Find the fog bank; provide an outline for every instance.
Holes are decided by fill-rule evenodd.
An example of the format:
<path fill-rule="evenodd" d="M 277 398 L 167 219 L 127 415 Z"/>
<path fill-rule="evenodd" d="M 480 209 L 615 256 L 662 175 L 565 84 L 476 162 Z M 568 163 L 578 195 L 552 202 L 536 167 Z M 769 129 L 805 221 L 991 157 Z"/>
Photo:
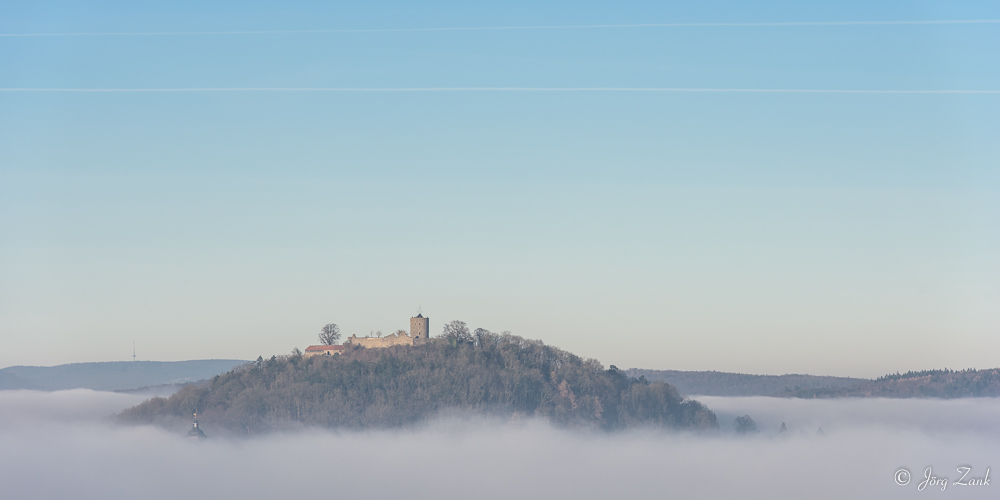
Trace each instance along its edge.
<path fill-rule="evenodd" d="M 120 427 L 101 418 L 138 401 L 136 396 L 85 391 L 39 392 L 0 390 L 0 487 L 5 498 L 150 498 L 406 498 L 750 498 L 875 499 L 946 495 L 962 498 L 995 498 L 1000 486 L 929 488 L 921 493 L 916 490 L 926 466 L 953 481 L 959 477 L 955 467 L 968 464 L 979 477 L 1000 449 L 996 420 L 1000 413 L 1000 401 L 993 399 L 959 400 L 791 400 L 772 398 L 703 398 L 704 402 L 719 413 L 724 432 L 714 436 L 674 435 L 654 432 L 600 433 L 557 430 L 536 419 L 514 423 L 443 419 L 409 430 L 341 433 L 316 429 L 296 433 L 232 440 L 217 437 L 194 443 L 154 427 Z M 752 437 L 738 437 L 729 432 L 734 414 L 750 413 L 763 431 Z M 913 475 L 910 485 L 897 486 L 893 474 L 905 466 Z M 790 432 L 774 436 L 781 421 L 787 422 Z M 827 434 L 817 438 L 815 431 L 821 424 Z"/>
<path fill-rule="evenodd" d="M 736 416 L 748 414 L 754 419 L 763 433 L 776 433 L 783 421 L 791 431 L 816 431 L 820 426 L 827 432 L 849 431 L 860 427 L 887 431 L 908 430 L 937 435 L 956 433 L 1000 434 L 1000 398 L 918 399 L 851 398 L 811 399 L 760 397 L 731 397 L 691 396 L 715 411 L 722 429 L 730 431 L 732 421 Z"/>

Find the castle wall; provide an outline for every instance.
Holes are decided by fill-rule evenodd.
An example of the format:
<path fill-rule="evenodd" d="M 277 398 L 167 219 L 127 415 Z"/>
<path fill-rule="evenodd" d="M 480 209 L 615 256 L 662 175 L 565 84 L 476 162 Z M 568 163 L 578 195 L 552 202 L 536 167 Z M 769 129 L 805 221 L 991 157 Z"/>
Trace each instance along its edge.
<path fill-rule="evenodd" d="M 344 344 L 358 345 L 367 348 L 383 348 L 400 345 L 414 345 L 414 338 L 407 335 L 390 334 L 384 337 L 359 337 L 352 335 Z"/>
<path fill-rule="evenodd" d="M 345 341 L 345 345 L 356 345 L 368 348 L 383 348 L 400 345 L 422 345 L 428 341 L 429 337 L 429 318 L 419 315 L 410 319 L 410 333 L 408 334 L 401 330 L 398 332 L 381 337 L 357 337 L 357 335 L 353 335 Z"/>

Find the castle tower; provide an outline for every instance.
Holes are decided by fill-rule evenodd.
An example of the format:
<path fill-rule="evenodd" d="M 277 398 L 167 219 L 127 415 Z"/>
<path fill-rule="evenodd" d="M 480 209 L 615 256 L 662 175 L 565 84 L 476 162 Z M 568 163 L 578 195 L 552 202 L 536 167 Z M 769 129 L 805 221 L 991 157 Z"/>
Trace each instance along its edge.
<path fill-rule="evenodd" d="M 423 317 L 420 312 L 416 317 L 411 317 L 410 322 L 410 336 L 414 338 L 426 339 L 429 338 L 429 318 Z"/>

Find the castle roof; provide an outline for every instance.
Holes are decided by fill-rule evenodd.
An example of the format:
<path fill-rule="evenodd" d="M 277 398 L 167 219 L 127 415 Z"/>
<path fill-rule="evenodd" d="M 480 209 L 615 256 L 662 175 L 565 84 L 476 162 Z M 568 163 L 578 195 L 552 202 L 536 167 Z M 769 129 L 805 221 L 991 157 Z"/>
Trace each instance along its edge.
<path fill-rule="evenodd" d="M 414 318 L 423 318 L 422 314 L 418 313 L 418 315 Z"/>
<path fill-rule="evenodd" d="M 306 352 L 337 351 L 341 351 L 345 349 L 345 346 L 341 345 L 314 345 L 306 348 Z"/>

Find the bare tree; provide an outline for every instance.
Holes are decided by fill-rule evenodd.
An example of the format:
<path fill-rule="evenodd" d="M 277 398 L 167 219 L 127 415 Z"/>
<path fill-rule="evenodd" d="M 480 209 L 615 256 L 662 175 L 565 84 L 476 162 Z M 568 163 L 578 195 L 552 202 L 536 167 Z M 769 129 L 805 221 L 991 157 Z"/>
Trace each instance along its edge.
<path fill-rule="evenodd" d="M 466 342 L 472 340 L 472 336 L 465 322 L 456 320 L 444 325 L 442 336 L 447 339 Z"/>
<path fill-rule="evenodd" d="M 319 341 L 324 345 L 335 345 L 340 339 L 341 335 L 339 326 L 331 323 L 324 326 L 319 334 Z"/>

